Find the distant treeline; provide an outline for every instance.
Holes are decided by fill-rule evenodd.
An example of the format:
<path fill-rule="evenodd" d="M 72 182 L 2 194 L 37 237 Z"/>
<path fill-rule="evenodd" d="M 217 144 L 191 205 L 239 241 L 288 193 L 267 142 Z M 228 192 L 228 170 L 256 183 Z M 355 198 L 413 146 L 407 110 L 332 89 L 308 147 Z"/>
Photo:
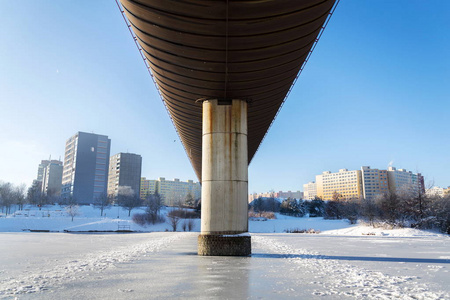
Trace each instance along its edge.
<path fill-rule="evenodd" d="M 324 201 L 317 197 L 313 200 L 305 200 L 287 199 L 280 202 L 274 198 L 259 198 L 254 200 L 250 205 L 250 209 L 256 212 L 270 211 L 297 217 L 302 217 L 308 215 L 311 217 L 323 217 L 326 219 L 347 219 L 353 224 L 360 220 L 368 223 L 373 226 L 406 227 L 425 229 L 438 229 L 445 233 L 450 234 L 450 194 L 443 197 L 435 196 L 431 197 L 424 194 L 413 195 L 406 193 L 397 194 L 395 193 L 388 193 L 378 196 L 374 199 L 358 199 L 346 200 L 336 192 L 331 201 Z"/>

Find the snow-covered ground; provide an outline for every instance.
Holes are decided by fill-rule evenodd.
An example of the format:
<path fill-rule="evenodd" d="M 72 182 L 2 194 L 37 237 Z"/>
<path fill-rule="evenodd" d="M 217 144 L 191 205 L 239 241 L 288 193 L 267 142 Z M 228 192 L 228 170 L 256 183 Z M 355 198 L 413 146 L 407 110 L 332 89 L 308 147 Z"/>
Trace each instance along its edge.
<path fill-rule="evenodd" d="M 128 212 L 119 207 L 113 207 L 104 211 L 103 216 L 100 216 L 100 210 L 90 206 L 80 206 L 78 210 L 79 215 L 74 217 L 73 222 L 67 214 L 64 208 L 57 205 L 43 208 L 41 211 L 34 207 L 30 206 L 23 210 L 11 215 L 0 217 L 0 232 L 19 232 L 32 230 L 48 230 L 56 232 L 72 231 L 116 231 L 119 229 L 128 228 L 133 231 L 145 232 L 166 231 L 171 231 L 172 227 L 167 223 L 162 223 L 153 225 L 141 226 L 132 222 L 131 217 L 128 217 Z M 344 220 L 324 220 L 321 218 L 301 218 L 291 217 L 277 214 L 277 220 L 255 221 L 249 222 L 249 231 L 262 233 L 269 232 L 279 233 L 294 229 L 313 229 L 323 231 L 349 228 L 348 222 Z M 200 219 L 194 219 L 194 231 L 200 231 Z M 131 216 L 136 213 L 143 213 L 144 209 L 138 208 L 131 211 Z M 161 214 L 166 215 L 171 208 L 163 208 Z M 181 226 L 183 221 L 180 221 L 178 230 L 181 231 Z"/>
<path fill-rule="evenodd" d="M 320 218 L 296 218 L 279 215 L 277 220 L 249 221 L 249 227 L 252 238 L 252 257 L 201 257 L 196 255 L 198 232 L 163 232 L 171 228 L 164 223 L 153 226 L 142 227 L 131 222 L 127 212 L 116 207 L 106 211 L 106 216 L 100 217 L 99 211 L 87 206 L 80 208 L 80 215 L 71 220 L 58 205 L 39 211 L 27 210 L 0 220 L 0 299 L 157 299 L 189 298 L 212 299 L 428 299 L 450 299 L 450 239 L 448 235 L 411 229 L 399 229 L 389 230 L 349 224 L 345 221 L 324 220 Z M 118 234 L 114 233 L 64 233 L 64 231 L 117 230 L 119 223 L 141 233 Z M 321 234 L 299 234 L 282 232 L 296 229 L 313 229 Z M 23 229 L 59 231 L 46 233 L 23 232 Z M 196 220 L 194 231 L 199 231 L 199 220 Z"/>
<path fill-rule="evenodd" d="M 163 223 L 152 225 L 141 226 L 133 222 L 126 211 L 119 207 L 113 207 L 104 211 L 103 216 L 100 216 L 100 210 L 90 206 L 79 206 L 78 215 L 72 220 L 63 207 L 56 205 L 39 210 L 34 206 L 30 206 L 9 216 L 0 215 L 0 232 L 18 232 L 39 230 L 44 231 L 61 232 L 116 231 L 122 229 L 127 229 L 138 232 L 150 232 L 171 231 L 172 227 L 167 223 Z M 325 220 L 321 218 L 299 218 L 276 214 L 277 219 L 271 220 L 249 220 L 249 233 L 282 233 L 288 231 L 313 229 L 323 234 L 351 235 L 404 236 L 444 236 L 437 233 L 411 229 L 397 229 L 389 230 L 359 225 L 351 225 L 345 220 Z M 200 231 L 200 219 L 194 219 L 194 231 Z M 144 212 L 143 207 L 132 210 L 131 215 Z M 161 215 L 166 215 L 171 208 L 162 208 Z M 178 226 L 178 231 L 182 231 L 183 219 Z"/>

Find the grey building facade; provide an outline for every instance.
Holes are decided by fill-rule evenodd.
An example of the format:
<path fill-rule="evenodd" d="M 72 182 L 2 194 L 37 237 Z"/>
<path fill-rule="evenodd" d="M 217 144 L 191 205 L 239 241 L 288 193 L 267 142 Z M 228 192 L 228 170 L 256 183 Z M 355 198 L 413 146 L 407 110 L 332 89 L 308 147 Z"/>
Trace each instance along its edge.
<path fill-rule="evenodd" d="M 63 164 L 61 161 L 52 161 L 43 169 L 42 184 L 42 193 L 48 196 L 55 197 L 59 197 L 61 193 L 62 182 Z"/>
<path fill-rule="evenodd" d="M 107 192 L 107 181 L 109 165 L 109 160 L 111 141 L 107 136 L 90 133 L 79 132 L 67 140 L 65 150 L 61 197 L 65 199 L 72 197 L 80 204 L 92 204 L 101 195 Z"/>
<path fill-rule="evenodd" d="M 140 189 L 141 173 L 142 163 L 142 159 L 141 155 L 130 153 L 118 153 L 118 154 L 111 156 L 109 164 L 108 187 L 108 194 L 116 198 L 118 194 L 119 187 L 123 187 L 128 186 L 132 189 L 135 194 L 139 195 Z"/>
<path fill-rule="evenodd" d="M 63 163 L 59 160 L 54 160 L 48 159 L 50 160 L 41 160 L 41 162 L 38 167 L 37 180 L 41 182 L 43 181 L 44 177 L 45 168 L 50 164 L 53 163 L 57 164 L 59 163 Z"/>

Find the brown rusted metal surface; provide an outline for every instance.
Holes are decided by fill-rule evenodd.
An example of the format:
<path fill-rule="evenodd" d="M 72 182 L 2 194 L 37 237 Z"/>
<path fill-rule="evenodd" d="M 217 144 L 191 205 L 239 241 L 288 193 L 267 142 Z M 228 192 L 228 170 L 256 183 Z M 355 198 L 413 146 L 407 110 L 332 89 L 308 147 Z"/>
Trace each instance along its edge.
<path fill-rule="evenodd" d="M 271 123 L 276 115 L 330 12 L 336 0 L 293 0 L 215 1 L 193 0 L 186 1 L 164 0 L 121 0 L 124 11 L 150 66 L 157 85 L 197 175 L 201 181 L 202 104 L 195 101 L 201 98 L 216 99 L 244 99 L 249 101 L 248 112 L 248 161 L 251 161 Z"/>

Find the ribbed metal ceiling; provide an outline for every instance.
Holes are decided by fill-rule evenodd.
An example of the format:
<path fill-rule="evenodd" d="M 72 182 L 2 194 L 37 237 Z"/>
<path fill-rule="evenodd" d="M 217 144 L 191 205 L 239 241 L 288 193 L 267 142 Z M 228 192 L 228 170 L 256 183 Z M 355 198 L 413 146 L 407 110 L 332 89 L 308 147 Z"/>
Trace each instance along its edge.
<path fill-rule="evenodd" d="M 250 162 L 264 137 L 317 38 L 336 0 L 292 0 L 216 1 L 194 0 L 185 1 L 163 0 L 121 0 L 122 6 L 137 40 L 143 51 L 167 108 L 197 175 L 201 179 L 202 123 L 202 104 L 197 99 L 244 99 L 249 101 L 248 112 L 248 153 Z"/>

